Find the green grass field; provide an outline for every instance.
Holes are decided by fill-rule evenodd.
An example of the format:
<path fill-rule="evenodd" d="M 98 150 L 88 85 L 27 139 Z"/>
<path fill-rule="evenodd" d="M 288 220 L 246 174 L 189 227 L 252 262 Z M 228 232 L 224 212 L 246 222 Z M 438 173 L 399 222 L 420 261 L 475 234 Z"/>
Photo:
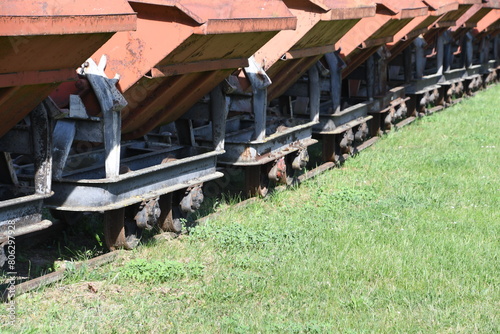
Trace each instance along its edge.
<path fill-rule="evenodd" d="M 331 170 L 297 187 L 241 207 L 219 206 L 223 213 L 192 231 L 191 235 L 167 242 L 152 242 L 133 251 L 120 253 L 118 261 L 95 270 L 83 269 L 69 273 L 63 282 L 16 298 L 17 318 L 15 326 L 1 325 L 0 331 L 28 333 L 176 333 L 500 333 L 500 130 L 500 86 L 496 86 L 440 113 L 427 117 L 400 131 L 392 133 L 338 169 Z M 0 307 L 0 325 L 7 319 L 6 304 Z"/>

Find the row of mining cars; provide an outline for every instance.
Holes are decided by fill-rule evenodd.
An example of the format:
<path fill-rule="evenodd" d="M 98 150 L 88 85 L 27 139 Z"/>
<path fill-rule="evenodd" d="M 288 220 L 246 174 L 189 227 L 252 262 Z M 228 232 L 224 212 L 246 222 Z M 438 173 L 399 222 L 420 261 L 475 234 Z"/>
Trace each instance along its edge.
<path fill-rule="evenodd" d="M 77 212 L 103 212 L 106 245 L 111 249 L 136 247 L 142 230 L 157 227 L 162 231 L 180 232 L 181 217 L 199 208 L 203 198 L 202 184 L 222 177 L 222 167 L 244 170 L 243 193 L 265 195 L 271 183 L 289 183 L 309 162 L 308 147 L 320 142 L 323 161 L 338 163 L 374 142 L 382 134 L 409 123 L 417 117 L 434 112 L 498 79 L 500 44 L 500 2 L 495 0 L 376 0 L 249 0 L 127 0 L 8 0 L 0 4 L 0 246 L 13 237 L 30 234 L 50 227 L 56 221 L 43 219 L 42 210 L 47 208 L 58 221 L 71 221 Z"/>

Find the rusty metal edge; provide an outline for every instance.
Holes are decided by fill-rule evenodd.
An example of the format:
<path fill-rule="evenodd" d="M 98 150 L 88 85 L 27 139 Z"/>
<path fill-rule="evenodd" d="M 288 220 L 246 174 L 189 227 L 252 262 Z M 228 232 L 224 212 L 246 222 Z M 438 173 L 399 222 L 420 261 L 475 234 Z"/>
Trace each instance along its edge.
<path fill-rule="evenodd" d="M 198 34 L 215 34 L 238 33 L 247 31 L 258 32 L 290 30 L 296 29 L 297 25 L 297 17 L 274 17 L 274 18 L 232 19 L 214 19 L 209 20 L 194 32 Z"/>
<path fill-rule="evenodd" d="M 435 16 L 440 16 L 449 12 L 453 11 L 458 10 L 459 6 L 458 2 L 454 2 L 440 7 L 433 10 L 430 10 L 430 15 Z"/>
<path fill-rule="evenodd" d="M 0 16 L 0 36 L 27 36 L 81 34 L 98 33 L 111 33 L 121 31 L 125 31 L 136 30 L 136 14 L 131 14 L 80 16 L 49 16 L 45 17 L 33 16 Z"/>

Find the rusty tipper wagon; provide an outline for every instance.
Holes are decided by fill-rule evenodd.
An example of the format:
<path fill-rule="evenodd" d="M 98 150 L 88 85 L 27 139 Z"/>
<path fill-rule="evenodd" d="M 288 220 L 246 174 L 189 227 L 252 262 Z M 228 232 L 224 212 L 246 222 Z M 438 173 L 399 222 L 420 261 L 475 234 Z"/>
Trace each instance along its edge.
<path fill-rule="evenodd" d="M 297 29 L 293 31 L 282 31 L 254 54 L 249 67 L 231 77 L 232 91 L 227 95 L 230 99 L 229 111 L 232 117 L 228 118 L 225 145 L 226 152 L 218 161 L 225 166 L 237 166 L 245 171 L 246 193 L 265 195 L 271 183 L 293 183 L 295 173 L 303 168 L 308 159 L 307 147 L 317 142 L 312 136 L 312 128 L 318 121 L 320 97 L 319 76 L 316 64 L 323 55 L 334 51 L 336 42 L 363 18 L 375 15 L 375 4 L 369 1 L 285 0 L 284 2 L 298 19 Z M 304 90 L 291 94 L 286 94 L 288 88 L 305 74 L 309 79 Z M 197 140 L 206 141 L 210 130 L 206 127 L 197 129 Z"/>
<path fill-rule="evenodd" d="M 296 19 L 281 1 L 255 1 L 227 0 L 214 2 L 205 0 L 130 0 L 129 4 L 138 14 L 137 31 L 116 34 L 81 68 L 79 81 L 75 84 L 61 86 L 53 95 L 60 108 L 69 108 L 69 116 L 59 121 L 55 129 L 54 146 L 60 154 L 54 158 L 54 195 L 45 201 L 51 208 L 61 212 L 104 211 L 105 237 L 109 248 L 132 248 L 138 243 L 142 228 L 150 229 L 157 225 L 164 231 L 180 232 L 180 219 L 187 213 L 196 209 L 203 199 L 200 184 L 222 176 L 216 169 L 216 158 L 223 152 L 224 127 L 226 115 L 221 89 L 218 85 L 237 68 L 247 66 L 249 57 L 279 31 L 296 28 Z M 192 105 L 208 94 L 212 102 L 212 108 L 203 116 L 213 120 L 214 128 L 213 141 L 203 147 L 194 145 L 191 120 L 179 119 Z M 83 143 L 92 142 L 87 152 L 79 152 L 77 145 Z M 176 123 L 169 131 L 155 130 L 158 126 Z M 119 79 L 112 79 L 118 73 Z M 103 147 L 95 145 L 103 142 Z"/>
<path fill-rule="evenodd" d="M 60 1 L 24 1 L 10 0 L 0 2 L 0 245 L 6 241 L 7 235 L 16 236 L 25 234 L 48 227 L 53 223 L 42 219 L 41 212 L 43 199 L 51 196 L 51 127 L 55 118 L 60 116 L 56 106 L 46 97 L 60 82 L 76 79 L 76 68 L 91 55 L 116 32 L 135 29 L 136 25 L 136 14 L 132 11 L 127 2 L 122 0 L 104 1 L 91 0 L 85 1 L 70 0 Z M 18 179 L 16 172 L 16 165 L 26 158 L 34 162 L 34 173 L 27 181 Z"/>

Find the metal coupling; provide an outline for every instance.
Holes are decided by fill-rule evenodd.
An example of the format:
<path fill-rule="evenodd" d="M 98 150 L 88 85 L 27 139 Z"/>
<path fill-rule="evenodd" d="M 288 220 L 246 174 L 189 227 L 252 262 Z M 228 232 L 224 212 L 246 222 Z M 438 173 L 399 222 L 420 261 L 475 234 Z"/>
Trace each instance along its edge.
<path fill-rule="evenodd" d="M 362 142 L 367 138 L 369 131 L 367 124 L 368 123 L 362 123 L 358 128 L 358 129 L 355 134 L 355 142 L 359 142 L 358 143 Z"/>
<path fill-rule="evenodd" d="M 146 201 L 143 201 L 140 206 L 138 211 L 134 218 L 135 221 L 138 227 L 142 229 L 150 230 L 156 225 L 161 214 L 161 210 L 158 202 L 158 198 L 157 198 Z"/>
<path fill-rule="evenodd" d="M 393 119 L 394 114 L 390 112 L 388 112 L 384 120 L 384 123 L 387 129 L 391 129 L 392 125 Z"/>
<path fill-rule="evenodd" d="M 429 96 L 429 102 L 435 103 L 438 100 L 439 96 L 439 91 L 436 87 Z"/>
<path fill-rule="evenodd" d="M 308 152 L 306 148 L 302 148 L 298 153 L 292 163 L 292 168 L 295 170 L 300 170 L 306 166 L 309 161 L 309 156 Z"/>
<path fill-rule="evenodd" d="M 274 165 L 271 169 L 268 174 L 268 178 L 273 181 L 276 182 L 285 182 L 286 180 L 286 166 L 285 157 L 281 157 L 283 158 L 278 159 Z"/>
<path fill-rule="evenodd" d="M 420 105 L 420 106 L 424 107 L 428 104 L 430 95 L 429 94 L 428 92 L 425 92 L 422 97 L 419 103 Z"/>
<path fill-rule="evenodd" d="M 354 140 L 354 135 L 352 129 L 350 129 L 345 132 L 343 137 L 339 144 L 342 153 L 350 153 L 352 144 Z"/>
<path fill-rule="evenodd" d="M 407 107 L 405 102 L 403 101 L 396 110 L 394 117 L 395 120 L 398 120 L 402 119 L 407 112 Z"/>
<path fill-rule="evenodd" d="M 187 189 L 185 195 L 180 202 L 181 210 L 185 213 L 192 213 L 199 209 L 203 203 L 204 197 L 201 184 L 193 186 Z"/>

